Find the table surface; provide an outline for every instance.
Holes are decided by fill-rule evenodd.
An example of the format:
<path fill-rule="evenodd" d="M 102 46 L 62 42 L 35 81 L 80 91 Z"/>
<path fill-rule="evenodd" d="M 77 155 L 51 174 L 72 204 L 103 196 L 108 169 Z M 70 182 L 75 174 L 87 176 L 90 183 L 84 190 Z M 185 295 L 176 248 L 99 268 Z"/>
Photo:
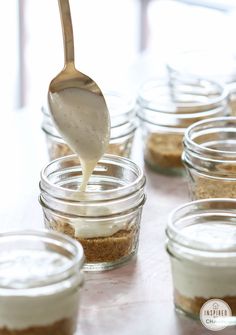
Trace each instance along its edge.
<path fill-rule="evenodd" d="M 173 306 L 172 285 L 169 260 L 165 250 L 165 231 L 168 215 L 172 209 L 188 200 L 187 184 L 184 177 L 164 176 L 153 172 L 143 167 L 148 181 L 146 187 L 147 200 L 143 210 L 141 226 L 139 251 L 137 258 L 121 268 L 100 273 L 87 273 L 85 285 L 82 292 L 78 331 L 80 335 L 183 335 L 202 335 L 213 334 L 207 330 L 198 322 L 176 314 Z M 40 128 L 41 120 L 39 108 L 30 109 L 14 112 L 4 113 L 4 121 L 0 126 L 0 133 L 2 146 L 0 171 L 1 185 L 1 204 L 0 208 L 1 232 L 12 230 L 30 228 L 43 228 L 42 212 L 38 200 L 39 191 L 38 186 L 40 171 L 48 161 L 44 137 Z M 137 133 L 134 161 L 143 166 L 141 142 Z M 232 327 L 218 332 L 218 334 L 235 335 L 236 329 Z"/>

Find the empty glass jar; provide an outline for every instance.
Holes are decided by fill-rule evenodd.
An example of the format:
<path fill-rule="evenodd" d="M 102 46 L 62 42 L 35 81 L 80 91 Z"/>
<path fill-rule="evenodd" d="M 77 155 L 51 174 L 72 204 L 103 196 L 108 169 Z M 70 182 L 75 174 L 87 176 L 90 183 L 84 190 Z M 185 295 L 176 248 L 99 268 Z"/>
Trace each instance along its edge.
<path fill-rule="evenodd" d="M 110 142 L 108 147 L 106 153 L 127 157 L 130 156 L 135 133 L 137 127 L 136 118 L 135 103 L 132 99 L 114 92 L 105 92 L 105 97 L 110 114 L 111 122 L 111 129 Z M 48 152 L 50 160 L 69 155 L 74 153 L 61 137 L 54 125 L 46 107 L 42 107 L 43 118 L 42 127 L 43 132 L 45 133 Z"/>
<path fill-rule="evenodd" d="M 170 256 L 172 271 L 175 305 L 178 310 L 194 318 L 199 318 L 199 314 L 202 306 L 210 299 L 220 299 L 229 305 L 232 312 L 233 318 L 226 318 L 226 325 L 231 325 L 236 322 L 236 288 L 235 284 L 236 278 L 236 200 L 230 199 L 206 199 L 188 203 L 176 209 L 171 213 L 166 231 L 167 235 L 167 250 Z M 220 322 L 220 319 L 215 319 L 215 322 Z"/>
<path fill-rule="evenodd" d="M 132 258 L 137 252 L 138 246 L 140 222 L 143 205 L 145 201 L 144 189 L 145 179 L 142 171 L 136 164 L 129 160 L 118 156 L 106 155 L 99 162 L 94 170 L 85 193 L 78 190 L 82 180 L 82 172 L 80 163 L 76 155 L 73 155 L 60 158 L 51 162 L 42 171 L 41 175 L 40 190 L 41 188 L 40 201 L 43 209 L 45 225 L 50 229 L 65 233 L 78 240 L 83 246 L 86 259 L 84 269 L 89 270 L 104 270 L 113 268 L 126 262 Z"/>
<path fill-rule="evenodd" d="M 60 335 L 71 335 L 75 334 L 77 326 L 78 311 L 80 294 L 80 288 L 83 282 L 83 277 L 81 272 L 84 256 L 82 247 L 78 242 L 62 234 L 46 231 L 21 231 L 16 232 L 0 234 L 0 334 L 9 335 L 19 335 L 32 334 L 43 335 L 47 334 Z"/>
<path fill-rule="evenodd" d="M 171 174 L 181 174 L 183 171 L 183 166 L 181 158 L 183 148 L 182 144 L 184 132 L 188 126 L 197 121 L 216 116 L 228 115 L 228 91 L 218 84 L 207 80 L 195 80 L 184 82 L 176 80 L 171 82 L 167 81 L 151 80 L 144 84 L 141 88 L 139 93 L 138 102 L 139 107 L 138 112 L 138 116 L 140 120 L 142 133 L 143 133 L 144 155 L 145 161 L 150 167 L 162 173 Z"/>
<path fill-rule="evenodd" d="M 186 131 L 184 139 L 184 144 L 183 161 L 186 168 L 190 193 L 192 199 L 216 198 L 236 198 L 236 117 L 225 117 L 221 118 L 215 118 L 198 122 L 189 127 Z"/>

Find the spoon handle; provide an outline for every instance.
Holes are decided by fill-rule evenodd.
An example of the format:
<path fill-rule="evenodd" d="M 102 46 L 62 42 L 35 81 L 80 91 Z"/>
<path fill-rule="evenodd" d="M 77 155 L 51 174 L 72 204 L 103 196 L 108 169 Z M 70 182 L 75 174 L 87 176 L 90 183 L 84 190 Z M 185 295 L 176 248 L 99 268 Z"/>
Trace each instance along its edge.
<path fill-rule="evenodd" d="M 64 46 L 64 57 L 65 69 L 68 65 L 72 65 L 74 68 L 74 45 L 73 30 L 71 16 L 69 1 L 70 0 L 58 0 L 58 2 L 60 13 L 62 29 Z"/>

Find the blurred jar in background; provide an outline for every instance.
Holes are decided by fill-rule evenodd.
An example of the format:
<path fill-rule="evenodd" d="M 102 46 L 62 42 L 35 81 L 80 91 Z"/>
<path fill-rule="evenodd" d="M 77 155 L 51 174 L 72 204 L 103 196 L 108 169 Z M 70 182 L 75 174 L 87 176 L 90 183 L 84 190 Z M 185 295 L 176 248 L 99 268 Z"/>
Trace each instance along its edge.
<path fill-rule="evenodd" d="M 177 80 L 169 82 L 168 80 L 151 80 L 145 83 L 140 89 L 138 99 L 138 116 L 140 120 L 143 137 L 144 151 L 144 157 L 145 161 L 150 167 L 159 172 L 167 174 L 181 174 L 184 172 L 181 157 L 183 149 L 182 143 L 184 133 L 187 127 L 197 121 L 213 117 L 228 115 L 229 111 L 228 99 L 229 97 L 228 90 L 217 83 L 202 79 L 194 80 L 185 82 Z"/>
<path fill-rule="evenodd" d="M 168 62 L 167 67 L 169 76 L 171 80 L 177 78 L 186 80 L 192 77 L 203 78 L 207 78 L 210 80 L 216 81 L 222 84 L 222 85 L 226 85 L 230 93 L 230 104 L 232 111 L 232 115 L 236 115 L 236 55 L 232 52 L 223 51 L 215 50 L 202 50 L 188 51 L 176 54 L 171 57 Z"/>
<path fill-rule="evenodd" d="M 107 153 L 125 157 L 130 157 L 133 142 L 135 133 L 137 127 L 135 105 L 135 101 L 129 97 L 113 92 L 104 93 L 110 114 L 111 122 L 111 131 L 110 142 L 106 152 Z M 44 105 L 42 109 L 43 116 L 42 129 L 45 134 L 48 152 L 50 160 L 51 160 L 72 154 L 74 153 L 61 137 L 56 129 L 50 116 L 49 112 Z"/>

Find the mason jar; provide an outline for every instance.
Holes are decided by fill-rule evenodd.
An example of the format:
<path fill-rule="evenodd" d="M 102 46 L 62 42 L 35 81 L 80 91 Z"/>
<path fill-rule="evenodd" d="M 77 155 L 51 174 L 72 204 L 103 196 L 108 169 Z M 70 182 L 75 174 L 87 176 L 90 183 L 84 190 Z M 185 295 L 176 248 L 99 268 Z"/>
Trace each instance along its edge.
<path fill-rule="evenodd" d="M 189 127 L 186 131 L 184 139 L 184 145 L 183 160 L 187 173 L 190 195 L 192 199 L 217 198 L 236 198 L 236 117 L 224 117 L 220 118 L 214 118 L 198 122 Z"/>
<path fill-rule="evenodd" d="M 126 96 L 113 92 L 107 92 L 105 95 L 105 99 L 110 113 L 111 125 L 111 130 L 110 141 L 106 153 L 112 154 L 125 157 L 130 157 L 133 142 L 137 126 L 135 104 L 134 100 Z M 45 134 L 48 153 L 50 160 L 73 154 L 73 152 L 61 137 L 54 125 L 47 108 L 44 105 L 41 110 L 43 115 L 42 129 Z"/>
<path fill-rule="evenodd" d="M 204 77 L 214 81 L 220 82 L 222 85 L 226 85 L 228 89 L 230 94 L 230 98 L 229 102 L 231 109 L 232 115 L 236 115 L 236 55 L 233 53 L 235 52 L 218 50 L 212 49 L 214 50 L 195 50 L 178 53 L 173 55 L 168 61 L 167 68 L 170 79 L 183 78 L 187 79 L 188 78 L 196 77 L 200 78 Z"/>
<path fill-rule="evenodd" d="M 145 199 L 144 190 L 145 178 L 141 169 L 134 163 L 128 159 L 117 156 L 109 155 L 105 155 L 99 162 L 93 172 L 85 192 L 80 192 L 79 189 L 82 179 L 82 172 L 80 163 L 76 155 L 72 155 L 57 159 L 48 164 L 42 171 L 41 175 L 40 190 L 41 188 L 40 201 L 43 209 L 45 225 L 48 229 L 54 230 L 65 233 L 79 241 L 83 245 L 85 256 L 84 270 L 104 270 L 114 268 L 128 261 L 137 253 L 139 236 L 139 231 L 142 209 Z"/>
<path fill-rule="evenodd" d="M 138 116 L 140 120 L 143 138 L 144 152 L 144 159 L 148 166 L 159 172 L 167 174 L 182 174 L 184 170 L 181 158 L 183 148 L 182 144 L 184 132 L 188 126 L 197 121 L 216 116 L 221 116 L 228 115 L 229 111 L 228 106 L 228 91 L 219 84 L 207 80 L 196 79 L 187 82 L 181 81 L 170 81 L 151 80 L 147 82 L 141 87 L 138 98 Z"/>
<path fill-rule="evenodd" d="M 60 335 L 75 335 L 78 314 L 78 310 L 80 294 L 80 288 L 83 282 L 83 277 L 81 271 L 84 256 L 82 247 L 78 242 L 62 234 L 46 231 L 20 231 L 0 234 L 0 335 L 21 335 L 32 334 L 43 335 L 47 334 Z"/>
<path fill-rule="evenodd" d="M 236 321 L 236 244 L 236 199 L 205 199 L 188 203 L 181 206 L 174 210 L 170 215 L 166 231 L 167 237 L 166 249 L 169 254 L 170 258 L 172 273 L 174 293 L 174 302 L 177 310 L 195 318 L 199 318 L 202 306 L 210 299 L 219 299 L 226 303 L 230 308 L 232 313 L 233 319 L 226 319 L 231 323 Z"/>

